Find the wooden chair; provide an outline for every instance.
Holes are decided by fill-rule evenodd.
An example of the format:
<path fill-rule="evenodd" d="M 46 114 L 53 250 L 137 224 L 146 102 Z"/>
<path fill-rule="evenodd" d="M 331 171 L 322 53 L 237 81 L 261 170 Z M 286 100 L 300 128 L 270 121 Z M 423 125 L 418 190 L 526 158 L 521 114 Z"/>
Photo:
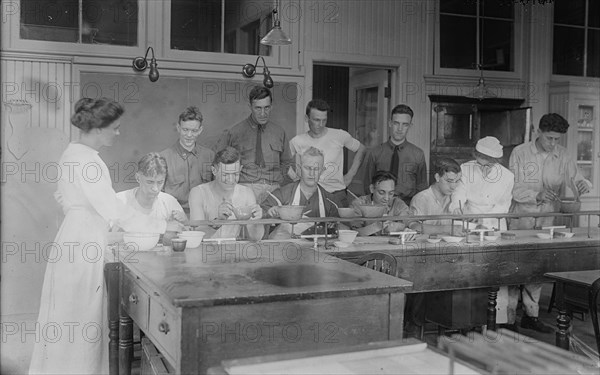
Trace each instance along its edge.
<path fill-rule="evenodd" d="M 356 263 L 360 265 L 392 276 L 397 276 L 397 262 L 395 257 L 386 253 L 372 252 L 360 258 Z"/>
<path fill-rule="evenodd" d="M 600 355 L 600 332 L 598 316 L 598 297 L 600 290 L 600 278 L 593 282 L 589 289 L 589 308 L 592 319 L 597 346 Z"/>

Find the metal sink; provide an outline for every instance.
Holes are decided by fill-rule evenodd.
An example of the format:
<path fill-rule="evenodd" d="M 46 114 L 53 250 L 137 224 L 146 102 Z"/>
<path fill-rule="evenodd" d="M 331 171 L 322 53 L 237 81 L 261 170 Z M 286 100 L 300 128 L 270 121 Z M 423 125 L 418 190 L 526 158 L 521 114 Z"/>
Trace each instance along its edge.
<path fill-rule="evenodd" d="M 368 276 L 359 277 L 348 273 L 334 270 L 316 265 L 302 264 L 288 264 L 269 267 L 262 267 L 249 274 L 254 279 L 266 283 L 282 287 L 301 287 L 319 285 L 327 285 L 356 282 L 362 282 L 368 280 Z"/>

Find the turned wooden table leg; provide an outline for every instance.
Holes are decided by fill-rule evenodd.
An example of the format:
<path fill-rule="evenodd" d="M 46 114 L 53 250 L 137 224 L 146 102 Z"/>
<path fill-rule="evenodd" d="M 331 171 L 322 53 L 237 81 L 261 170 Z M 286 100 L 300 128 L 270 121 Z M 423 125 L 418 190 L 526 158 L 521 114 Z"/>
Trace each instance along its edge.
<path fill-rule="evenodd" d="M 131 371 L 133 356 L 133 321 L 125 310 L 123 304 L 119 299 L 119 375 L 131 375 Z M 123 276 L 121 271 L 120 278 L 120 288 L 121 288 Z M 124 267 L 121 267 L 122 272 Z"/>
<path fill-rule="evenodd" d="M 119 306 L 120 294 L 119 285 L 120 263 L 107 263 L 105 267 L 105 280 L 107 284 L 108 302 L 108 306 L 109 350 L 109 375 L 119 375 L 118 347 L 119 333 Z"/>
<path fill-rule="evenodd" d="M 496 331 L 496 314 L 497 296 L 499 288 L 497 287 L 492 287 L 488 292 L 487 316 L 487 329 Z"/>
<path fill-rule="evenodd" d="M 556 333 L 556 346 L 564 349 L 569 351 L 569 338 L 568 333 L 570 326 L 570 317 L 568 316 L 564 296 L 564 283 L 557 281 L 556 284 L 556 299 L 558 311 L 557 322 L 558 331 Z"/>

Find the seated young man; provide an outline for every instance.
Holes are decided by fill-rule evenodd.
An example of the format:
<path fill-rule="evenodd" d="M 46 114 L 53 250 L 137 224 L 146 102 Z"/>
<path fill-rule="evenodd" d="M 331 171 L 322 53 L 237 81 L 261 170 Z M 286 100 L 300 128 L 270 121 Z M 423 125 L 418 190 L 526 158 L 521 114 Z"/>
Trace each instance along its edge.
<path fill-rule="evenodd" d="M 218 220 L 236 219 L 233 211 L 234 207 L 253 206 L 252 219 L 258 219 L 262 217 L 262 210 L 256 202 L 254 192 L 249 188 L 238 184 L 241 167 L 239 151 L 232 147 L 227 147 L 217 153 L 212 165 L 213 181 L 196 186 L 190 191 L 189 200 L 191 220 Z M 223 225 L 218 229 L 203 225 L 199 229 L 205 232 L 207 238 L 237 238 L 241 229 L 240 225 Z M 247 225 L 249 240 L 260 240 L 264 233 L 264 226 L 259 224 Z"/>
<path fill-rule="evenodd" d="M 301 155 L 297 168 L 300 172 L 300 180 L 286 185 L 272 192 L 263 202 L 261 206 L 266 213 L 268 217 L 279 218 L 278 206 L 283 205 L 304 205 L 305 217 L 338 217 L 337 209 L 332 202 L 337 203 L 332 195 L 322 188 L 318 182 L 321 174 L 324 170 L 324 157 L 322 152 L 318 148 L 310 147 Z M 290 238 L 292 234 L 292 226 L 286 223 L 280 225 L 271 233 L 270 238 L 279 239 L 283 239 Z M 298 223 L 293 226 L 294 235 L 298 235 L 313 225 L 312 223 Z"/>
<path fill-rule="evenodd" d="M 460 214 L 460 209 L 451 211 L 452 196 L 461 180 L 461 170 L 460 166 L 455 160 L 448 158 L 441 158 L 435 161 L 434 169 L 434 173 L 435 182 L 429 188 L 418 193 L 412 198 L 410 206 L 411 213 L 416 216 L 431 215 L 441 215 Z M 452 223 L 450 219 L 444 219 L 440 220 L 426 220 L 422 225 L 424 233 L 435 233 L 450 232 Z M 408 225 L 413 229 L 420 230 L 421 224 L 414 222 Z"/>
<path fill-rule="evenodd" d="M 410 212 L 409 208 L 403 200 L 394 196 L 396 177 L 391 173 L 387 171 L 377 171 L 371 180 L 371 183 L 369 187 L 371 194 L 359 197 L 352 202 L 351 206 L 357 214 L 361 213 L 359 206 L 374 204 L 387 206 L 384 216 L 408 216 Z M 381 232 L 391 232 L 400 231 L 405 228 L 405 224 L 401 222 L 395 222 L 387 221 L 383 223 L 378 221 L 369 223 L 365 222 L 352 222 L 352 228 L 358 231 L 360 236 L 368 236 L 378 234 L 384 234 Z"/>
<path fill-rule="evenodd" d="M 143 157 L 138 163 L 138 170 L 135 175 L 138 187 L 117 193 L 117 198 L 127 205 L 141 213 L 155 218 L 167 220 L 175 219 L 180 222 L 185 222 L 187 218 L 182 207 L 174 197 L 169 194 L 162 192 L 166 180 L 167 172 L 167 164 L 165 158 L 157 153 L 149 153 Z"/>

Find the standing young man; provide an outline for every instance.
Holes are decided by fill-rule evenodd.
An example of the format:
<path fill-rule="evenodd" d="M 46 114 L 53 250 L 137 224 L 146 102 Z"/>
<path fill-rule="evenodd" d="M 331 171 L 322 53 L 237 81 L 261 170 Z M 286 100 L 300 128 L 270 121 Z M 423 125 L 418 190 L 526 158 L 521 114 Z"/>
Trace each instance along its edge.
<path fill-rule="evenodd" d="M 307 104 L 305 118 L 309 126 L 309 131 L 294 137 L 290 142 L 291 155 L 299 157 L 312 146 L 323 151 L 325 169 L 321 176 L 319 183 L 323 188 L 334 196 L 345 208 L 348 204 L 346 189 L 356 174 L 362 162 L 366 149 L 358 140 L 354 138 L 346 131 L 327 127 L 327 119 L 330 108 L 327 102 L 320 99 L 314 99 Z M 347 173 L 343 175 L 344 161 L 344 147 L 355 153 L 352 164 Z"/>
<path fill-rule="evenodd" d="M 203 129 L 202 123 L 203 117 L 199 109 L 194 106 L 190 106 L 183 111 L 179 116 L 176 126 L 179 137 L 177 142 L 169 148 L 160 152 L 160 155 L 165 158 L 167 165 L 167 176 L 164 188 L 165 192 L 175 197 L 188 215 L 189 209 L 188 198 L 190 190 L 197 185 L 211 181 L 212 177 L 211 167 L 215 154 L 212 150 L 197 143 L 197 139 Z"/>
<path fill-rule="evenodd" d="M 388 141 L 372 149 L 367 153 L 364 179 L 365 191 L 369 192 L 369 184 L 376 172 L 382 170 L 389 171 L 397 177 L 395 191 L 396 195 L 409 204 L 414 195 L 428 188 L 427 169 L 424 153 L 422 149 L 407 141 L 406 137 L 411 126 L 414 113 L 409 106 L 401 104 L 393 108 L 391 112 L 391 118 L 388 124 L 390 133 Z"/>
<path fill-rule="evenodd" d="M 232 127 L 225 130 L 217 144 L 217 151 L 229 146 L 236 148 L 240 153 L 242 166 L 239 183 L 252 189 L 259 204 L 264 200 L 268 193 L 280 187 L 284 180 L 284 176 L 292 164 L 288 141 L 284 129 L 270 121 L 270 114 L 272 107 L 273 98 L 270 90 L 261 86 L 255 86 L 249 94 L 249 106 L 251 110 L 250 116 Z"/>

